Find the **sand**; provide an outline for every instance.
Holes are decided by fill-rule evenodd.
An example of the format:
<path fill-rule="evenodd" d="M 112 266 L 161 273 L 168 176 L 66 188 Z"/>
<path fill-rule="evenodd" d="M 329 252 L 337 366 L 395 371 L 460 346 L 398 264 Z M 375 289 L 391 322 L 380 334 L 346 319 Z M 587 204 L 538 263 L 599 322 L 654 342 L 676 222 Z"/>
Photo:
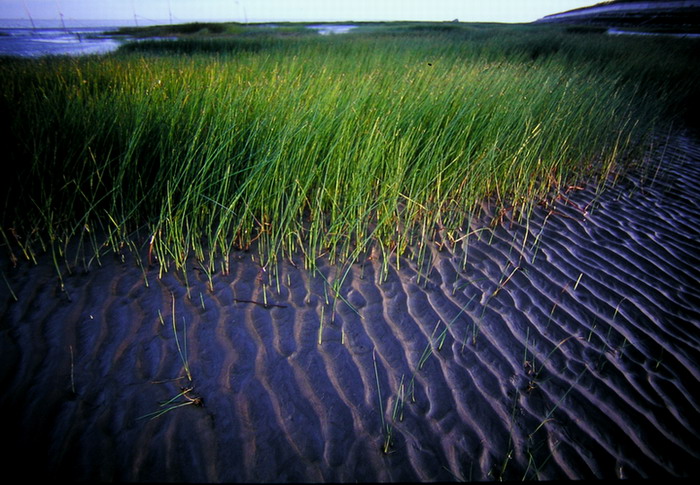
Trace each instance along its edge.
<path fill-rule="evenodd" d="M 538 207 L 527 225 L 506 218 L 491 231 L 487 227 L 494 215 L 488 207 L 471 229 L 482 229 L 454 245 L 428 248 L 432 264 L 421 269 L 409 258 L 392 259 L 385 281 L 380 281 L 382 260 L 368 257 L 346 269 L 332 266 L 321 258 L 316 274 L 303 269 L 301 261 L 284 261 L 276 274 L 256 262 L 254 251 L 233 254 L 230 274 L 214 273 L 211 283 L 194 258 L 184 274 L 140 268 L 129 255 L 106 255 L 88 271 L 77 268 L 65 278 L 62 292 L 48 255 L 35 264 L 11 265 L 4 255 L 0 298 L 0 412 L 8 452 L 2 452 L 3 470 L 21 468 L 23 481 L 35 478 L 113 481 L 285 482 L 416 481 L 695 477 L 700 469 L 700 188 L 700 142 L 694 136 L 678 134 L 658 155 L 660 172 L 634 173 L 598 196 L 592 186 L 571 190 L 548 206 Z"/>

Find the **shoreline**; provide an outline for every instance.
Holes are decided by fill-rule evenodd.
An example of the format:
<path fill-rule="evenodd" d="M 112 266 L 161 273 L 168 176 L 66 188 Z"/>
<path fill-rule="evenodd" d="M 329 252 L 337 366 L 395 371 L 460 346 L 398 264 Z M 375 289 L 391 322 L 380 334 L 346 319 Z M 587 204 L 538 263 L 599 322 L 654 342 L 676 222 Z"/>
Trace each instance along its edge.
<path fill-rule="evenodd" d="M 468 238 L 468 245 L 440 251 L 431 245 L 429 273 L 407 258 L 391 263 L 385 280 L 381 280 L 382 262 L 371 258 L 349 266 L 347 274 L 321 260 L 315 274 L 285 260 L 279 264 L 278 279 L 251 261 L 251 252 L 235 252 L 229 274 L 208 277 L 188 262 L 186 273 L 149 271 L 147 287 L 140 267 L 106 256 L 102 267 L 64 277 L 67 299 L 50 264 L 24 265 L 3 271 L 19 301 L 14 302 L 5 284 L 0 291 L 1 412 L 8 417 L 8 439 L 14 445 L 6 463 L 28 459 L 34 464 L 25 476 L 107 481 L 392 481 L 650 478 L 698 476 L 700 461 L 700 403 L 695 390 L 700 380 L 700 247 L 700 188 L 700 141 L 678 134 L 664 153 L 663 172 L 656 182 L 637 186 L 633 176 L 598 194 L 588 187 L 534 210 L 526 226 L 510 221 Z M 185 405 L 168 411 L 160 402 Z M 481 223 L 497 215 L 484 212 Z M 467 267 L 460 264 L 466 246 Z M 596 202 L 586 214 L 580 209 Z"/>

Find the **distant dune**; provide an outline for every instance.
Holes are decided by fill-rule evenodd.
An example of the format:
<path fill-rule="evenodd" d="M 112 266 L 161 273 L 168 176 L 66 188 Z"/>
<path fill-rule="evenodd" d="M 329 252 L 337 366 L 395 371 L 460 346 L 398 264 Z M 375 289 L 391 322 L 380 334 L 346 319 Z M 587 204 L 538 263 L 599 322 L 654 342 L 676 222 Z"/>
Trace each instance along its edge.
<path fill-rule="evenodd" d="M 618 1 L 604 2 L 588 7 L 568 11 L 547 16 L 537 21 L 537 23 L 567 23 L 600 25 L 620 27 L 653 28 L 659 28 L 675 30 L 700 30 L 700 0 L 688 0 L 684 1 L 672 0 L 641 1 L 617 0 Z"/>

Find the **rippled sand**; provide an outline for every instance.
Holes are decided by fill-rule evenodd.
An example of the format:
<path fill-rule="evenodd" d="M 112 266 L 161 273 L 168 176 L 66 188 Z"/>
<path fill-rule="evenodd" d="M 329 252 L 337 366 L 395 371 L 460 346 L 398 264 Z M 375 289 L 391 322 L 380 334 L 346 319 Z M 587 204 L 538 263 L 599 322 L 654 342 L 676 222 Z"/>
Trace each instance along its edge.
<path fill-rule="evenodd" d="M 343 269 L 320 260 L 317 274 L 286 260 L 275 274 L 261 269 L 250 252 L 234 254 L 229 275 L 214 274 L 212 292 L 207 277 L 193 260 L 186 275 L 141 270 L 132 260 L 105 256 L 100 267 L 66 276 L 64 293 L 49 262 L 13 268 L 3 259 L 4 282 L 0 291 L 0 414 L 5 418 L 4 436 L 12 451 L 2 454 L 7 466 L 29 461 L 24 477 L 133 481 L 420 481 L 698 476 L 700 465 L 700 201 L 700 144 L 696 138 L 678 135 L 663 153 L 659 171 L 631 177 L 597 196 L 592 188 L 574 189 L 548 206 L 538 208 L 526 226 L 505 218 L 502 225 L 487 229 L 494 216 L 487 208 L 471 229 L 482 228 L 453 247 L 429 248 L 431 264 L 419 269 L 409 258 L 391 262 L 386 280 L 380 280 L 381 260 L 369 258 Z"/>

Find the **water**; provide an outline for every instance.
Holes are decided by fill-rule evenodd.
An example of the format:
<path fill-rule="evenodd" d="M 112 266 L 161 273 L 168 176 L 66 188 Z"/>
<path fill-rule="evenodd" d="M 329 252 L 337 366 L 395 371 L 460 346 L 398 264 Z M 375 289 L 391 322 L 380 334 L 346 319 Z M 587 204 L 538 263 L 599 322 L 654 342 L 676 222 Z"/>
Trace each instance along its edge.
<path fill-rule="evenodd" d="M 353 25 L 348 25 L 326 24 L 319 24 L 317 25 L 309 25 L 308 28 L 316 30 L 322 35 L 341 34 L 349 32 L 357 26 Z"/>
<path fill-rule="evenodd" d="M 2 19 L 0 23 L 0 55 L 8 55 L 26 57 L 37 57 L 49 55 L 80 55 L 108 53 L 117 49 L 123 41 L 104 34 L 123 25 L 129 25 L 129 21 L 116 21 L 64 22 L 52 20 L 30 20 L 26 19 L 10 20 Z"/>
<path fill-rule="evenodd" d="M 57 29 L 38 28 L 34 29 L 0 29 L 0 55 L 9 55 L 27 57 L 36 57 L 48 55 L 81 55 L 107 53 L 116 50 L 123 41 L 104 35 L 105 28 Z"/>
<path fill-rule="evenodd" d="M 97 21 L 79 23 L 75 22 L 63 24 L 56 21 L 41 21 L 17 20 L 15 21 L 0 21 L 0 56 L 7 55 L 26 57 L 37 57 L 49 55 L 77 55 L 100 54 L 108 53 L 116 50 L 127 39 L 110 36 L 105 33 L 123 26 L 134 26 L 134 21 Z M 323 35 L 346 33 L 356 27 L 353 25 L 319 24 L 307 26 Z M 140 22 L 138 25 L 163 24 L 167 21 L 153 21 L 149 23 Z"/>
<path fill-rule="evenodd" d="M 696 33 L 673 33 L 653 32 L 633 31 L 611 28 L 606 32 L 610 35 L 616 35 L 651 36 L 671 37 L 682 38 L 700 38 L 700 34 Z"/>
<path fill-rule="evenodd" d="M 0 56 L 7 55 L 26 57 L 37 57 L 49 55 L 81 55 L 110 53 L 116 49 L 126 40 L 106 35 L 104 33 L 125 26 L 134 26 L 134 21 L 120 20 L 70 21 L 63 22 L 54 20 L 30 20 L 26 19 L 8 20 L 2 19 L 0 23 Z M 138 25 L 147 25 L 166 22 L 146 22 L 140 21 Z"/>

